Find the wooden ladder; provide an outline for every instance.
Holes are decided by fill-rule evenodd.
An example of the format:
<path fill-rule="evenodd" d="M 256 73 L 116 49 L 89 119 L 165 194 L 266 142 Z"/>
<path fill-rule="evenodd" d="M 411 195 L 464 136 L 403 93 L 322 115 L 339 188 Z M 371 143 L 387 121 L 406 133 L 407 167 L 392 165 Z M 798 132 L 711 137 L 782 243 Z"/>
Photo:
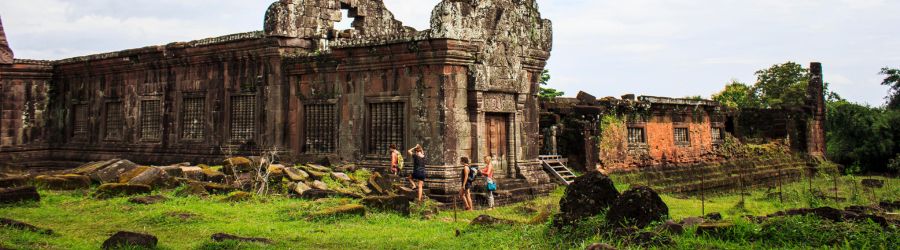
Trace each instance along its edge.
<path fill-rule="evenodd" d="M 566 166 L 567 159 L 562 157 L 558 155 L 540 155 L 539 159 L 544 168 L 554 176 L 561 184 L 568 185 L 572 183 L 577 176 Z"/>

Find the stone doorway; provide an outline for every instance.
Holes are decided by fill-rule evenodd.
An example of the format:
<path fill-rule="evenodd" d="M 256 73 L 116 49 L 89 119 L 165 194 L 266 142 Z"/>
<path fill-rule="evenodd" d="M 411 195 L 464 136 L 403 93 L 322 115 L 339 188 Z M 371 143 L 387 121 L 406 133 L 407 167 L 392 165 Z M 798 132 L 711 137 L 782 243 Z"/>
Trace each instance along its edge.
<path fill-rule="evenodd" d="M 493 164 L 495 168 L 495 177 L 502 177 L 510 175 L 511 171 L 510 172 L 509 151 L 508 129 L 509 127 L 509 115 L 507 114 L 488 113 L 485 116 L 486 125 L 485 123 L 485 136 L 486 141 L 487 155 L 492 157 Z"/>

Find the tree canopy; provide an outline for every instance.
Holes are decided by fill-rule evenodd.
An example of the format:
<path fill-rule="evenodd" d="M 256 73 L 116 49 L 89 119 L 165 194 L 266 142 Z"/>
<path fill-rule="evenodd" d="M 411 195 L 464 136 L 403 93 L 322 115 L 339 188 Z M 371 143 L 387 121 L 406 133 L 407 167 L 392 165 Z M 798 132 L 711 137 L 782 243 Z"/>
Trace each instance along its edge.
<path fill-rule="evenodd" d="M 546 87 L 542 87 L 548 85 L 551 78 L 549 71 L 550 70 L 544 69 L 540 77 L 539 82 L 541 86 L 538 95 L 540 99 L 545 100 L 551 100 L 557 97 L 563 96 L 565 93 L 561 91 L 555 90 L 557 89 Z"/>
<path fill-rule="evenodd" d="M 724 90 L 718 93 L 712 95 L 712 99 L 727 107 L 736 108 L 757 108 L 761 106 L 759 102 L 758 98 L 752 90 L 752 87 L 735 79 L 726 85 Z"/>
<path fill-rule="evenodd" d="M 890 109 L 900 109 L 900 69 L 896 68 L 890 68 L 886 67 L 881 70 L 880 74 L 884 75 L 885 79 L 881 84 L 889 87 L 889 93 L 886 98 L 888 102 L 886 106 Z"/>
<path fill-rule="evenodd" d="M 801 65 L 793 62 L 787 62 L 783 64 L 777 64 L 765 69 L 756 72 L 757 81 L 752 90 L 755 95 L 759 97 L 760 103 L 764 108 L 778 108 L 802 106 L 805 102 L 806 98 L 806 92 L 809 76 L 809 70 Z"/>

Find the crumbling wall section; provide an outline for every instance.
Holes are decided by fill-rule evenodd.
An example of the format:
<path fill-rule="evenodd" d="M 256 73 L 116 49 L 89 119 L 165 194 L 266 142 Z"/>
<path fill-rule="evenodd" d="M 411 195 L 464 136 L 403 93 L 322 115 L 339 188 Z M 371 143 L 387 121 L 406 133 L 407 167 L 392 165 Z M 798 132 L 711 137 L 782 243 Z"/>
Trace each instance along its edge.
<path fill-rule="evenodd" d="M 348 38 L 354 36 L 372 37 L 394 35 L 412 32 L 412 28 L 404 27 L 400 21 L 395 20 L 392 13 L 385 8 L 384 3 L 380 0 L 282 0 L 271 4 L 265 15 L 264 28 L 266 35 L 275 37 L 317 39 L 332 39 L 342 35 Z M 348 33 L 342 34 L 334 29 L 334 23 L 339 22 L 343 19 L 341 9 L 347 10 L 349 17 L 354 18 L 354 22 L 350 25 L 355 29 Z M 327 47 L 327 42 L 320 45 L 323 49 Z"/>
<path fill-rule="evenodd" d="M 9 44 L 6 37 L 4 29 L 3 30 L 2 20 L 0 20 L 0 64 L 12 64 L 14 59 L 14 55 L 12 50 L 10 49 Z"/>

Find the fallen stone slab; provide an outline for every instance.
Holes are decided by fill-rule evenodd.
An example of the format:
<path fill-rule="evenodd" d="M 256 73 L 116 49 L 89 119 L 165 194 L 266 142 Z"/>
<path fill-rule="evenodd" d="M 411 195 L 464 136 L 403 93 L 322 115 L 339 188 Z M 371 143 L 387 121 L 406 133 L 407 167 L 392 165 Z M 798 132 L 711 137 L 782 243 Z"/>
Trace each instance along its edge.
<path fill-rule="evenodd" d="M 618 250 L 618 249 L 608 244 L 604 243 L 595 243 L 590 245 L 584 250 Z"/>
<path fill-rule="evenodd" d="M 225 174 L 219 171 L 206 167 L 208 168 L 202 168 L 201 172 L 202 174 L 201 180 L 203 181 L 219 183 L 224 183 L 226 178 Z"/>
<path fill-rule="evenodd" d="M 98 187 L 94 194 L 94 197 L 100 199 L 105 199 L 123 196 L 130 196 L 140 194 L 149 194 L 152 190 L 151 186 L 136 184 L 108 183 L 102 185 Z"/>
<path fill-rule="evenodd" d="M 53 234 L 53 231 L 48 229 L 44 229 L 34 226 L 30 224 L 10 219 L 4 218 L 0 218 L 0 226 L 14 229 L 34 232 L 49 235 Z"/>
<path fill-rule="evenodd" d="M 374 210 L 398 213 L 405 216 L 410 216 L 410 204 L 411 200 L 407 197 L 403 196 L 374 196 L 372 197 L 367 197 L 362 199 L 360 203 L 368 208 Z"/>
<path fill-rule="evenodd" d="M 352 182 L 352 180 L 347 174 L 339 172 L 333 172 L 332 171 L 331 176 L 333 179 L 343 183 L 348 183 Z"/>
<path fill-rule="evenodd" d="M 343 193 L 331 190 L 310 189 L 304 192 L 300 197 L 300 198 L 309 200 L 313 200 L 325 198 L 350 198 L 357 199 L 362 198 L 361 196 L 349 193 Z"/>
<path fill-rule="evenodd" d="M 667 220 L 667 221 L 657 227 L 654 231 L 658 233 L 663 233 L 673 235 L 678 235 L 682 234 L 685 230 L 683 225 L 675 222 L 672 220 Z"/>
<path fill-rule="evenodd" d="M 208 197 L 209 193 L 202 183 L 196 182 L 189 182 L 185 184 L 184 183 L 184 187 L 180 188 L 176 191 L 175 195 L 181 197 L 195 196 L 202 197 Z"/>
<path fill-rule="evenodd" d="M 24 187 L 18 187 L 12 188 L 0 189 L 0 204 L 9 204 L 28 201 L 40 201 L 40 196 L 35 187 L 31 186 L 26 186 Z"/>
<path fill-rule="evenodd" d="M 315 180 L 317 181 L 313 181 L 309 186 L 315 189 L 324 190 L 330 190 L 327 184 L 321 181 Z"/>
<path fill-rule="evenodd" d="M 223 161 L 223 173 L 230 175 L 233 175 L 237 173 L 245 173 L 253 171 L 253 165 L 250 159 L 243 157 L 232 157 Z"/>
<path fill-rule="evenodd" d="M 698 235 L 708 235 L 713 236 L 720 235 L 725 232 L 732 229 L 734 226 L 734 224 L 729 222 L 706 222 L 698 225 L 695 232 Z"/>
<path fill-rule="evenodd" d="M 115 249 L 133 249 L 137 247 L 149 249 L 157 248 L 158 240 L 154 235 L 140 233 L 123 231 L 119 231 L 103 242 L 102 249 L 106 250 Z"/>
<path fill-rule="evenodd" d="M 126 172 L 127 172 L 139 167 L 138 165 L 130 161 L 126 160 L 119 160 L 91 174 L 90 173 L 91 178 L 100 182 L 101 183 L 118 183 L 120 178 L 118 177 Z"/>
<path fill-rule="evenodd" d="M 211 194 L 229 194 L 237 190 L 238 189 L 227 185 L 216 183 L 212 183 L 206 182 L 208 183 L 203 183 L 205 190 Z"/>
<path fill-rule="evenodd" d="M 475 218 L 470 222 L 470 225 L 488 226 L 499 225 L 509 225 L 516 224 L 516 222 L 511 220 L 503 219 L 498 218 L 487 215 L 482 214 Z"/>
<path fill-rule="evenodd" d="M 308 217 L 310 219 L 334 218 L 337 217 L 362 216 L 365 216 L 366 210 L 364 206 L 357 204 L 346 204 L 341 206 L 326 208 L 316 212 L 310 213 Z"/>
<path fill-rule="evenodd" d="M 109 159 L 111 160 L 90 162 L 82 165 L 73 169 L 67 171 L 64 173 L 73 174 L 83 175 L 90 176 L 95 176 L 96 172 L 116 162 L 120 161 L 120 159 Z M 99 179 L 91 178 L 95 181 L 99 181 Z"/>
<path fill-rule="evenodd" d="M 890 211 L 895 211 L 900 210 L 900 201 L 883 201 L 879 203 L 879 207 L 880 207 L 885 210 Z"/>
<path fill-rule="evenodd" d="M 221 200 L 223 202 L 241 202 L 250 200 L 252 198 L 252 194 L 247 192 L 240 191 L 236 191 L 231 193 L 226 197 Z"/>
<path fill-rule="evenodd" d="M 272 244 L 273 242 L 272 240 L 265 238 L 242 237 L 223 233 L 216 233 L 211 236 L 212 241 L 220 242 L 228 240 L 234 241 L 245 242 Z"/>
<path fill-rule="evenodd" d="M 17 187 L 28 186 L 29 182 L 30 182 L 30 178 L 26 176 L 10 176 L 12 177 L 8 177 L 0 178 L 0 188 L 12 188 Z"/>
<path fill-rule="evenodd" d="M 45 189 L 52 190 L 70 190 L 85 189 L 90 188 L 91 184 L 91 180 L 88 176 L 72 174 L 68 174 L 64 175 L 51 175 L 53 176 L 44 175 L 38 176 L 34 178 L 35 185 Z"/>
<path fill-rule="evenodd" d="M 296 168 L 290 167 L 284 169 L 284 172 L 289 180 L 296 182 L 306 181 L 310 178 L 309 174 L 302 170 Z"/>
<path fill-rule="evenodd" d="M 182 166 L 165 166 L 163 167 L 157 167 L 161 170 L 165 172 L 167 176 L 175 178 L 179 178 L 184 177 L 184 173 L 182 169 Z"/>
<path fill-rule="evenodd" d="M 290 191 L 291 191 L 295 194 L 299 195 L 303 195 L 306 191 L 313 189 L 312 188 L 302 182 L 298 182 L 294 183 L 290 183 L 288 187 Z"/>
<path fill-rule="evenodd" d="M 164 202 L 168 200 L 168 198 L 164 196 L 160 195 L 154 195 L 152 196 L 134 197 L 127 200 L 131 203 L 136 204 L 149 205 Z"/>

